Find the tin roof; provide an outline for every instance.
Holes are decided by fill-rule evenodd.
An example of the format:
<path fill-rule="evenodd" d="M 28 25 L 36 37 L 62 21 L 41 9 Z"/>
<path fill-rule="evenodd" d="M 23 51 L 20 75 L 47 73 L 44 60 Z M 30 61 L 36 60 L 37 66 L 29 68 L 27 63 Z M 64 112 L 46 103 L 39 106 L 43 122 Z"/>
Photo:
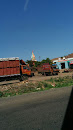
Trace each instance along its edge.
<path fill-rule="evenodd" d="M 4 61 L 15 60 L 19 60 L 19 57 L 12 57 L 10 58 L 0 58 L 0 61 Z"/>

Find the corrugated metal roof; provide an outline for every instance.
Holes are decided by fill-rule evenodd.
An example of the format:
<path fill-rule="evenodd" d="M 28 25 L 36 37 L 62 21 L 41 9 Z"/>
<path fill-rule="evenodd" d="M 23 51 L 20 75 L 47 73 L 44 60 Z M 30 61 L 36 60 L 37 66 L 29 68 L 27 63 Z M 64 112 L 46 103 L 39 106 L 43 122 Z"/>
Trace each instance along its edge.
<path fill-rule="evenodd" d="M 0 61 L 4 61 L 15 60 L 19 60 L 19 57 L 12 57 L 10 58 L 0 58 Z"/>

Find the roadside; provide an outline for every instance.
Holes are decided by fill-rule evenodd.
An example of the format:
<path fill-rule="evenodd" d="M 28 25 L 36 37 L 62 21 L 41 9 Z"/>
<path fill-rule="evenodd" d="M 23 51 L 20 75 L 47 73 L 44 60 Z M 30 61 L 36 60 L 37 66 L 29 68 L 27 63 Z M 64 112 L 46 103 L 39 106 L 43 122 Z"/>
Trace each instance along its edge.
<path fill-rule="evenodd" d="M 50 76 L 44 76 L 40 74 L 39 74 L 36 72 L 34 77 L 30 78 L 29 77 L 29 81 L 36 82 L 36 81 L 40 81 L 44 80 L 49 79 L 52 77 L 53 78 L 59 77 L 72 76 L 73 72 L 66 73 L 62 73 L 62 70 L 58 75 Z"/>
<path fill-rule="evenodd" d="M 66 87 L 71 86 L 73 85 L 73 81 L 72 77 L 73 73 L 72 72 L 70 73 L 59 73 L 59 75 L 50 76 L 46 76 L 38 75 L 38 73 L 35 73 L 35 76 L 30 78 L 27 78 L 29 79 L 21 82 L 15 82 L 14 84 L 10 83 L 12 84 L 2 85 L 0 87 L 0 97 L 8 97 L 18 95 L 22 95 L 23 93 L 27 93 L 40 91 L 47 90 L 51 88 Z"/>
<path fill-rule="evenodd" d="M 72 87 L 67 87 L 62 88 L 54 88 L 47 91 L 41 91 L 37 93 L 35 92 L 27 94 L 19 95 L 7 98 L 0 98 L 0 129 L 3 130 L 14 130 L 18 129 L 33 130 L 31 129 L 38 130 L 59 130 L 61 129 L 64 117 L 67 107 L 69 99 L 71 93 Z"/>
<path fill-rule="evenodd" d="M 51 102 L 54 96 L 54 100 L 55 98 L 58 99 L 61 95 L 64 96 L 68 96 L 68 98 L 69 98 L 72 88 L 72 86 L 69 87 L 65 88 L 67 87 L 59 88 L 53 88 L 49 90 L 45 91 L 40 91 L 37 93 L 38 92 L 28 93 L 21 95 L 12 96 L 8 98 L 2 97 L 4 98 L 0 98 L 0 112 L 2 107 L 2 111 L 4 108 L 6 110 L 8 108 L 14 107 L 24 103 L 27 105 L 27 104 L 31 104 L 32 102 L 35 103 L 38 101 L 44 101 L 46 97 L 50 102 L 50 96 L 51 98 Z"/>

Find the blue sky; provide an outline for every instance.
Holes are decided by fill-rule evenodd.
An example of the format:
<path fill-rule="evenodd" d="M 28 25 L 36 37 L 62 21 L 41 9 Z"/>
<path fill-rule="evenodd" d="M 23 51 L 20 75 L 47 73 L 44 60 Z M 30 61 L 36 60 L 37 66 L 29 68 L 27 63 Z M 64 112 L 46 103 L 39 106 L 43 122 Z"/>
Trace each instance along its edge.
<path fill-rule="evenodd" d="M 31 55 L 32 51 L 33 50 L 37 60 L 39 60 L 39 55 L 41 60 L 49 57 L 50 59 L 66 55 L 72 53 L 73 53 L 73 0 L 0 0 L 0 58 L 14 57 L 18 57 L 24 59 L 25 61 L 31 59 Z"/>

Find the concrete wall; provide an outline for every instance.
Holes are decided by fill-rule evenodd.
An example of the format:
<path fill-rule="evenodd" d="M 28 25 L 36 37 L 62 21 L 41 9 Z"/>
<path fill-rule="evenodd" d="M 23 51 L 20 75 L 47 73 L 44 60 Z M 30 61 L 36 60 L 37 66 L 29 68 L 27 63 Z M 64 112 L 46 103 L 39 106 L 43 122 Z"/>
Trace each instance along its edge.
<path fill-rule="evenodd" d="M 60 70 L 61 68 L 61 63 L 65 63 L 65 68 L 68 69 L 69 68 L 69 64 L 68 61 L 61 61 L 63 62 L 58 62 L 56 63 Z"/>
<path fill-rule="evenodd" d="M 61 65 L 60 62 L 56 62 L 56 63 L 59 68 L 60 69 L 61 69 Z"/>
<path fill-rule="evenodd" d="M 65 63 L 65 67 L 66 69 L 70 68 L 69 62 L 70 63 L 72 60 L 73 62 L 73 58 L 68 58 L 68 59 L 64 61 L 65 60 L 57 61 L 59 60 L 55 60 L 53 63 L 57 62 L 56 63 L 59 69 L 61 69 L 61 63 Z"/>

